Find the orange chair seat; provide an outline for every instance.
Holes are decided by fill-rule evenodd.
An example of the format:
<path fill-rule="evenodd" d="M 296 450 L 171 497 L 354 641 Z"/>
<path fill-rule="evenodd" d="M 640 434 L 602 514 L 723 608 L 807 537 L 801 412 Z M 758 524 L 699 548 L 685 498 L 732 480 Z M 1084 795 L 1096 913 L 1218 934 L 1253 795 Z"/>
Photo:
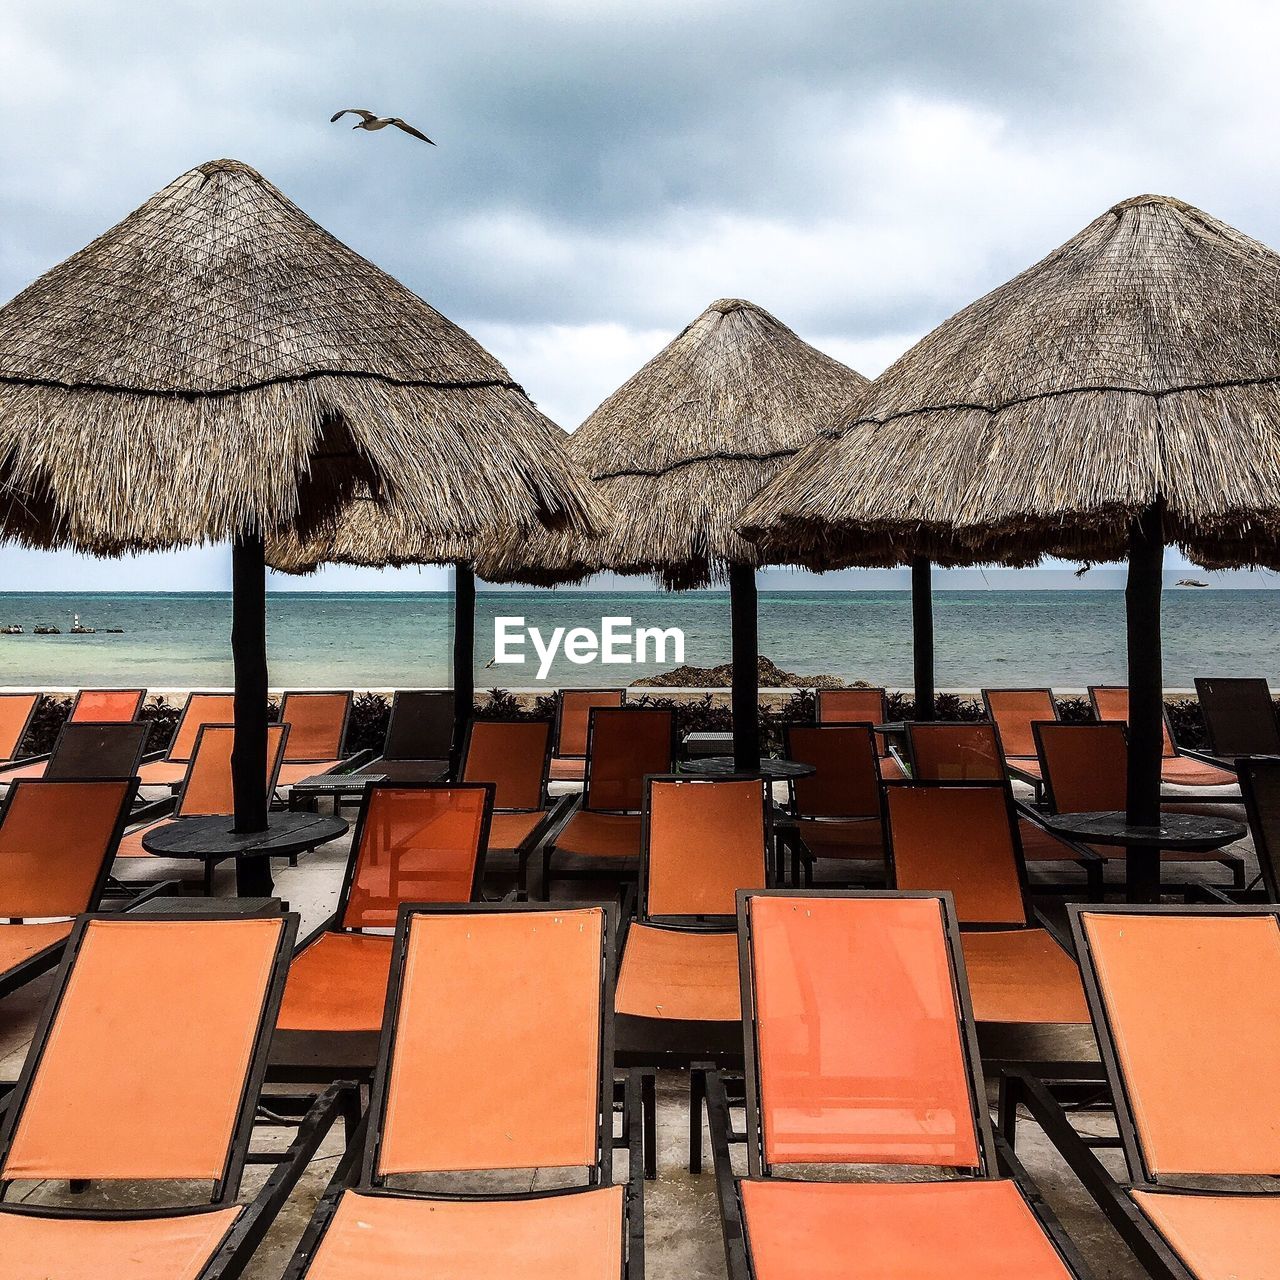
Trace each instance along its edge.
<path fill-rule="evenodd" d="M 795 825 L 804 843 L 815 857 L 849 860 L 881 860 L 884 856 L 883 826 L 878 818 L 843 820 L 822 820 L 801 818 Z"/>
<path fill-rule="evenodd" d="M 187 772 L 189 761 L 171 761 L 162 759 L 144 763 L 139 767 L 138 774 L 141 786 L 172 786 L 183 782 Z"/>
<path fill-rule="evenodd" d="M 6 973 L 41 951 L 66 939 L 73 925 L 69 922 L 0 924 L 0 974 Z"/>
<path fill-rule="evenodd" d="M 5 1280 L 98 1280 L 113 1273 L 129 1280 L 193 1280 L 201 1274 L 241 1212 L 239 1206 L 207 1212 L 194 1212 L 153 1219 L 105 1220 L 45 1217 L 0 1211 L 0 1252 Z"/>
<path fill-rule="evenodd" d="M 638 814 L 622 814 L 600 813 L 588 810 L 578 810 L 556 838 L 555 846 L 558 851 L 589 858 L 612 859 L 640 858 L 641 819 Z"/>
<path fill-rule="evenodd" d="M 1191 787 L 1234 786 L 1239 780 L 1234 772 L 1185 756 L 1164 757 L 1161 764 L 1161 780 L 1165 783 Z"/>
<path fill-rule="evenodd" d="M 944 1276 L 958 1280 L 1069 1280 L 1071 1274 L 1012 1181 L 960 1180 L 942 1182 L 850 1183 L 744 1180 L 739 1186 L 756 1280 L 849 1280 L 853 1277 L 873 1277 L 877 1280 L 918 1280 L 922 1277 Z"/>
<path fill-rule="evenodd" d="M 736 932 L 699 932 L 651 927 L 636 923 L 628 931 L 615 994 L 615 1012 L 629 1016 L 694 1021 L 741 1021 L 741 1011 Z"/>
<path fill-rule="evenodd" d="M 162 818 L 138 827 L 122 836 L 115 856 L 125 858 L 151 858 L 155 856 L 145 849 L 141 843 L 144 836 L 162 826 L 171 823 L 172 819 Z"/>
<path fill-rule="evenodd" d="M 277 1023 L 280 1030 L 354 1032 L 379 1030 L 382 1023 L 392 957 L 392 937 L 333 931 L 325 933 L 292 960 Z"/>
<path fill-rule="evenodd" d="M 882 780 L 905 780 L 908 776 L 896 759 L 891 754 L 879 758 L 879 766 Z"/>
<path fill-rule="evenodd" d="M 1019 833 L 1025 861 L 1030 862 L 1050 862 L 1079 861 L 1082 856 L 1051 832 L 1029 818 L 1019 818 Z"/>
<path fill-rule="evenodd" d="M 277 787 L 290 786 L 312 776 L 326 773 L 340 765 L 343 761 L 335 759 L 310 762 L 286 762 L 281 765 L 277 778 Z"/>
<path fill-rule="evenodd" d="M 618 1185 L 545 1198 L 480 1201 L 450 1201 L 345 1192 L 307 1272 L 308 1280 L 418 1280 L 431 1275 L 452 1280 L 492 1280 L 496 1277 L 519 1276 L 523 1280 L 618 1280 L 622 1256 L 623 1190 Z"/>
<path fill-rule="evenodd" d="M 42 778 L 48 761 L 41 760 L 23 765 L 6 768 L 0 771 L 0 785 L 26 778 Z"/>
<path fill-rule="evenodd" d="M 553 758 L 550 762 L 549 780 L 554 781 L 583 781 L 585 777 L 585 760 L 576 758 Z"/>
<path fill-rule="evenodd" d="M 1004 931 L 963 932 L 960 938 L 977 1022 L 1017 1023 L 1090 1023 L 1090 1018 L 1078 966 L 1046 930 L 1033 928 Z"/>
<path fill-rule="evenodd" d="M 530 812 L 494 813 L 491 818 L 487 850 L 513 850 L 519 847 L 538 827 L 546 817 L 546 812 L 541 809 Z"/>
<path fill-rule="evenodd" d="M 1276 1274 L 1276 1260 L 1280 1255 L 1280 1198 L 1269 1194 L 1201 1195 L 1132 1191 L 1133 1198 L 1198 1280 L 1268 1280 Z"/>

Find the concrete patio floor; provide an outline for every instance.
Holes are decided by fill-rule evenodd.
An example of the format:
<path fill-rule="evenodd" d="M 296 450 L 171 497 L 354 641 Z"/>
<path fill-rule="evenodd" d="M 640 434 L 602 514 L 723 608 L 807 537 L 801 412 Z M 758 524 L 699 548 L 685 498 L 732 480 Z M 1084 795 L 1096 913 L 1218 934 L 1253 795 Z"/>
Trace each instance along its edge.
<path fill-rule="evenodd" d="M 687 1173 L 688 1087 L 684 1073 L 661 1072 L 658 1081 L 658 1179 L 645 1185 L 646 1274 L 654 1280 L 721 1280 L 726 1271 L 708 1137 L 703 1172 L 696 1177 Z M 1034 1123 L 1024 1117 L 1019 1126 L 1018 1153 L 1099 1280 L 1138 1280 L 1144 1273 Z M 325 1142 L 245 1273 L 252 1280 L 278 1280 L 337 1162 L 342 1146 L 340 1126 Z M 350 840 L 346 837 L 302 858 L 296 868 L 276 864 L 277 893 L 302 917 L 301 933 L 321 922 L 334 907 Z M 981 1038 L 984 1058 L 1094 1059 L 1097 1055 L 1090 1030 L 1058 1027 L 1026 1030 L 987 1028 Z M 0 1003 L 0 1080 L 16 1079 L 52 978 L 48 975 Z M 92 1186 L 83 1194 L 69 1198 L 66 1184 L 43 1183 L 11 1191 L 12 1197 L 30 1203 L 137 1203 L 126 1189 Z M 185 877 L 198 889 L 194 866 L 157 860 L 147 865 L 147 874 L 156 878 Z M 560 882 L 556 896 L 586 898 L 594 885 Z M 232 871 L 226 866 L 218 871 L 215 889 L 220 896 L 234 893 Z M 259 1166 L 247 1169 L 244 1190 L 250 1195 L 268 1171 Z M 1102 1155 L 1120 1173 L 1124 1164 L 1118 1152 L 1108 1151 Z M 1108 1131 L 1108 1122 L 1100 1117 L 1083 1123 L 1100 1133 Z M 1220 868 L 1206 868 L 1203 878 L 1221 881 Z M 1063 910 L 1051 897 L 1039 901 L 1050 912 Z M 141 872 L 136 860 L 128 865 L 127 874 L 136 879 Z M 612 891 L 601 882 L 598 899 L 608 900 Z M 626 1178 L 621 1152 L 615 1177 Z M 1244 842 L 1234 848 L 1252 858 L 1252 849 Z M 1120 868 L 1111 868 L 1109 879 L 1116 879 Z"/>

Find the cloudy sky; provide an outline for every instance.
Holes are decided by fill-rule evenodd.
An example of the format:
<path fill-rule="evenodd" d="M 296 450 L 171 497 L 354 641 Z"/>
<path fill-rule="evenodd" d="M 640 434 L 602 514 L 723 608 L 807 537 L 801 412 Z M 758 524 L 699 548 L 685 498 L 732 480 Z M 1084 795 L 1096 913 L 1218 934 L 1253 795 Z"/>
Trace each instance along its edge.
<path fill-rule="evenodd" d="M 552 0 L 219 0 L 28 0 L 0 16 L 0 102 L 6 123 L 0 182 L 0 296 L 6 299 L 188 167 L 226 155 L 254 164 L 321 223 L 471 331 L 503 360 L 548 414 L 569 429 L 715 297 L 737 294 L 767 307 L 815 344 L 871 376 L 949 314 L 1043 255 L 1117 200 L 1148 190 L 1177 195 L 1279 246 L 1280 81 L 1273 68 L 1280 16 L 1264 2 L 1164 0 Z M 10 589 L 226 586 L 225 552 L 215 548 L 119 565 L 5 551 Z M 327 120 L 348 105 L 407 117 L 441 144 L 432 149 L 398 132 L 357 133 Z M 330 587 L 378 582 L 346 571 L 324 579 Z M 434 586 L 435 573 L 412 574 L 394 585 Z"/>

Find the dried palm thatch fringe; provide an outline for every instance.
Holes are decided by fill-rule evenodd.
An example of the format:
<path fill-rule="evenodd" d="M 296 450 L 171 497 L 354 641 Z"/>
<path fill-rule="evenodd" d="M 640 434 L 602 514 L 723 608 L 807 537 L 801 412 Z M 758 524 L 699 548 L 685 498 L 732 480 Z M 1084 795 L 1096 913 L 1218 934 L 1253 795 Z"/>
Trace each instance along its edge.
<path fill-rule="evenodd" d="M 36 545 L 71 545 L 106 555 L 278 530 L 305 538 L 335 527 L 342 508 L 359 495 L 395 503 L 425 538 L 466 536 L 479 529 L 565 527 L 590 534 L 601 513 L 585 479 L 567 461 L 560 433 L 536 409 L 503 367 L 466 333 L 319 227 L 254 170 L 233 160 L 204 164 L 177 179 L 97 240 L 37 280 L 0 311 L 0 533 Z"/>
<path fill-rule="evenodd" d="M 939 326 L 880 376 L 854 413 L 795 458 L 748 507 L 738 526 L 767 557 L 822 568 L 898 563 L 914 553 L 943 563 L 1034 562 L 1046 554 L 1097 559 L 1124 558 L 1131 518 L 1161 496 L 1167 505 L 1166 538 L 1206 566 L 1276 565 L 1280 560 L 1280 254 L 1179 200 L 1147 194 L 1118 204 L 1049 256 Z"/>
<path fill-rule="evenodd" d="M 863 394 L 867 379 L 810 346 L 768 312 L 740 299 L 715 301 L 672 342 L 603 402 L 570 438 L 569 453 L 587 471 L 612 514 L 605 536 L 591 543 L 569 532 L 500 539 L 475 564 L 487 580 L 542 584 L 578 580 L 600 570 L 654 575 L 673 590 L 724 580 L 729 564 L 765 564 L 757 549 L 734 533 L 733 521 L 768 478 Z"/>

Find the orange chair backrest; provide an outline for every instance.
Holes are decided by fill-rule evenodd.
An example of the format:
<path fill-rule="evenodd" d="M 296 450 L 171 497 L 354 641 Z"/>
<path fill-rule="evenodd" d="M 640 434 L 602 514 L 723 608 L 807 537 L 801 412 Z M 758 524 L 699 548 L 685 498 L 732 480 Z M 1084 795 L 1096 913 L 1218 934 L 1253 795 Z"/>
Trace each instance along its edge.
<path fill-rule="evenodd" d="M 39 698 L 37 693 L 0 693 L 0 762 L 15 759 Z"/>
<path fill-rule="evenodd" d="M 955 983 L 940 898 L 801 895 L 752 895 L 747 901 L 752 993 L 743 1006 L 752 1010 L 762 1148 L 766 1164 L 897 1164 L 979 1168 L 982 1164 L 975 1117 L 972 1079 L 957 1012 Z"/>
<path fill-rule="evenodd" d="M 549 766 L 550 722 L 545 720 L 523 721 L 472 720 L 469 728 L 462 780 L 469 782 L 491 782 L 496 786 L 494 808 L 508 810 L 535 810 L 542 806 Z"/>
<path fill-rule="evenodd" d="M 1005 774 L 1004 756 L 995 723 L 989 721 L 972 722 L 914 722 L 907 725 L 913 778 L 920 781 L 1003 781 Z"/>
<path fill-rule="evenodd" d="M 703 780 L 666 778 L 651 780 L 642 866 L 644 914 L 649 917 L 734 916 L 737 889 L 766 887 L 767 794 L 760 779 Z"/>
<path fill-rule="evenodd" d="M 97 917 L 84 920 L 82 934 L 72 939 L 74 958 L 45 1041 L 32 1047 L 39 1056 L 0 1167 L 4 1179 L 222 1179 L 244 1105 L 247 1079 L 281 956 L 296 929 L 296 917 L 174 921 Z"/>
<path fill-rule="evenodd" d="M 352 701 L 351 691 L 337 692 L 287 692 L 282 699 L 280 721 L 290 725 L 286 762 L 318 762 L 340 759 L 346 723 Z"/>
<path fill-rule="evenodd" d="M 1060 813 L 1124 810 L 1126 806 L 1128 752 L 1126 727 L 1123 722 L 1065 724 L 1057 722 L 1037 726 L 1042 772 L 1053 809 Z"/>
<path fill-rule="evenodd" d="M 951 891 L 957 916 L 960 924 L 1028 924 L 1014 823 L 1003 783 L 955 786 L 892 784 L 885 788 L 894 887 L 900 890 Z"/>
<path fill-rule="evenodd" d="M 234 745 L 234 728 L 230 725 L 204 725 L 198 733 L 194 750 L 175 809 L 176 816 L 201 816 L 234 813 L 234 794 L 231 759 Z M 264 780 L 266 793 L 270 796 L 284 756 L 285 745 L 290 735 L 285 725 L 270 724 L 267 733 L 267 773 Z"/>
<path fill-rule="evenodd" d="M 556 911 L 423 912 L 409 915 L 393 1011 L 394 1040 L 381 1111 L 374 1175 L 472 1170 L 596 1167 L 600 1158 L 601 1058 L 608 934 L 604 909 L 588 907 Z"/>
<path fill-rule="evenodd" d="M 674 714 L 666 710 L 618 707 L 592 709 L 583 806 L 588 809 L 637 812 L 643 805 L 643 781 L 646 775 L 670 773 L 672 765 L 674 730 Z"/>
<path fill-rule="evenodd" d="M 585 757 L 587 751 L 590 711 L 596 707 L 617 708 L 624 705 L 624 691 L 620 689 L 608 690 L 563 690 L 560 694 L 559 712 L 555 750 L 555 755 L 561 758 Z"/>
<path fill-rule="evenodd" d="M 185 762 L 191 760 L 199 731 L 205 724 L 226 724 L 234 721 L 234 694 L 196 692 L 189 695 L 167 754 L 167 760 L 174 762 Z"/>
<path fill-rule="evenodd" d="M 846 689 L 816 691 L 816 719 L 819 724 L 836 723 L 860 723 L 883 724 L 887 718 L 887 693 L 883 687 L 861 687 Z M 883 735 L 877 735 L 877 750 L 882 757 L 889 751 Z"/>
<path fill-rule="evenodd" d="M 1082 962 L 1095 981 L 1144 1163 L 1152 1175 L 1280 1175 L 1280 1094 L 1270 1084 L 1280 1072 L 1280 923 L 1272 913 L 1221 915 L 1195 912 L 1149 914 L 1080 909 L 1076 919 Z"/>
<path fill-rule="evenodd" d="M 1058 719 L 1056 705 L 1051 691 L 1047 689 L 986 689 L 983 693 L 989 715 L 997 727 L 1006 757 L 1036 757 L 1036 748 L 1031 726 L 1034 722 Z"/>
<path fill-rule="evenodd" d="M 129 722 L 136 719 L 145 699 L 146 691 L 142 689 L 121 689 L 117 690 L 80 690 L 77 695 L 68 718 L 71 723 L 92 722 L 96 723 Z"/>
<path fill-rule="evenodd" d="M 20 780 L 12 784 L 0 824 L 0 918 L 66 917 L 94 908 L 96 892 L 113 855 L 136 788 L 132 780 L 90 781 Z"/>
<path fill-rule="evenodd" d="M 462 903 L 470 901 L 478 888 L 480 862 L 485 847 L 493 792 L 486 786 L 464 785 L 406 786 L 374 783 L 366 791 L 355 836 L 349 882 L 339 920 L 344 929 L 389 928 L 395 925 L 400 905 L 405 902 Z"/>
<path fill-rule="evenodd" d="M 873 734 L 868 724 L 853 724 L 816 726 L 792 724 L 785 727 L 787 754 L 790 759 L 815 766 L 816 773 L 794 780 L 794 795 L 797 812 L 804 817 L 867 817 L 880 815 L 879 774 Z"/>
<path fill-rule="evenodd" d="M 1089 690 L 1095 713 L 1099 721 L 1118 721 L 1129 724 L 1129 691 L 1127 686 L 1090 686 Z M 1176 749 L 1169 731 L 1167 719 L 1162 716 L 1163 756 L 1167 758 L 1177 755 Z"/>

